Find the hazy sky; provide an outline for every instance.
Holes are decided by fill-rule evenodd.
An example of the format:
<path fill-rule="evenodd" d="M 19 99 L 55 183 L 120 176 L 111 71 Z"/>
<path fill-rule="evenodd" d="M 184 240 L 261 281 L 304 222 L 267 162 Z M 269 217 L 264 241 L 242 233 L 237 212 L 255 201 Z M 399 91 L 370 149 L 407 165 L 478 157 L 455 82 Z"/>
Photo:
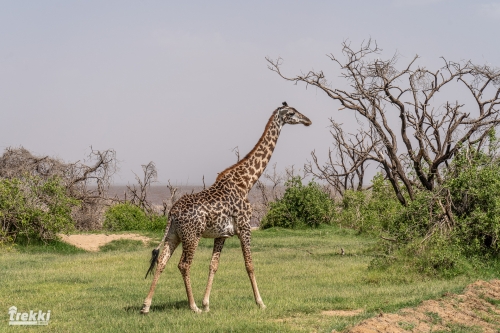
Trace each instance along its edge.
<path fill-rule="evenodd" d="M 326 155 L 330 141 L 327 118 L 332 117 L 354 131 L 357 126 L 348 111 L 338 111 L 339 105 L 317 90 L 285 81 L 267 69 L 266 56 L 284 58 L 283 71 L 290 76 L 312 69 L 323 69 L 335 86 L 343 86 L 338 69 L 325 55 L 329 52 L 341 56 L 341 42 L 348 38 L 355 46 L 369 38 L 375 39 L 384 51 L 382 57 L 400 52 L 402 65 L 416 54 L 421 56 L 419 63 L 435 70 L 441 65 L 439 56 L 458 61 L 465 59 L 500 67 L 500 1 L 391 0 L 337 1 L 60 1 L 0 1 L 0 148 L 23 146 L 36 154 L 56 156 L 66 161 L 82 160 L 90 149 L 116 149 L 121 169 L 114 179 L 117 184 L 133 181 L 133 171 L 140 172 L 140 165 L 152 161 L 156 163 L 161 183 L 170 180 L 178 184 L 200 184 L 203 174 L 208 185 L 214 181 L 216 174 L 236 161 L 232 148 L 239 146 L 242 155 L 249 151 L 259 138 L 272 111 L 286 101 L 314 121 L 311 127 L 285 126 L 271 163 L 277 162 L 280 169 L 293 164 L 300 168 L 315 148 L 320 157 Z"/>

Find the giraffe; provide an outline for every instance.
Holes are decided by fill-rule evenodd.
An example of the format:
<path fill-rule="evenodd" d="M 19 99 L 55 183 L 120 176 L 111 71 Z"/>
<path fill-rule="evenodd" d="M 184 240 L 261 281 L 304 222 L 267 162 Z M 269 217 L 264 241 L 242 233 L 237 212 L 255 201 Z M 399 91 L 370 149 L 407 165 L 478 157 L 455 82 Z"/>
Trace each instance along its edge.
<path fill-rule="evenodd" d="M 194 301 L 190 278 L 190 267 L 197 247 L 201 237 L 214 239 L 212 258 L 210 263 L 208 280 L 202 304 L 205 311 L 209 311 L 209 300 L 214 276 L 218 268 L 220 255 L 226 238 L 237 235 L 240 241 L 247 273 L 249 277 L 253 291 L 255 301 L 260 308 L 265 308 L 256 283 L 250 249 L 251 233 L 250 221 L 251 215 L 251 207 L 247 197 L 250 190 L 263 172 L 270 159 L 276 145 L 283 124 L 302 124 L 308 127 L 313 122 L 283 101 L 282 106 L 275 110 L 269 120 L 261 137 L 253 149 L 242 159 L 230 167 L 219 173 L 213 185 L 201 192 L 182 196 L 172 207 L 169 212 L 169 218 L 164 235 L 160 243 L 152 252 L 151 264 L 146 276 L 154 271 L 155 266 L 159 265 L 154 273 L 150 290 L 142 306 L 141 313 L 148 313 L 156 285 L 169 259 L 178 245 L 182 242 L 182 253 L 178 267 L 183 278 L 189 304 L 191 310 L 197 313 L 201 312 Z M 160 257 L 160 246 L 165 243 Z"/>

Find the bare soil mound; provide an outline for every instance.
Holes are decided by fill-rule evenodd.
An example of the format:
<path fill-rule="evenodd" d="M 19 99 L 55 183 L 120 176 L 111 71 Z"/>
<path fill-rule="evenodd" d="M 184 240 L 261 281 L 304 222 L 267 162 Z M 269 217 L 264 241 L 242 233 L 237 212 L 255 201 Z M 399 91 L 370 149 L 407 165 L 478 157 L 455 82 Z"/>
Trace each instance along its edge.
<path fill-rule="evenodd" d="M 463 294 L 458 295 L 450 294 L 444 295 L 441 299 L 424 301 L 421 305 L 415 308 L 408 308 L 400 310 L 397 314 L 381 314 L 377 317 L 368 319 L 347 331 L 351 333 L 372 333 L 427 332 L 476 332 L 495 333 L 500 332 L 500 280 L 493 280 L 489 282 L 478 281 L 468 286 Z"/>
<path fill-rule="evenodd" d="M 113 234 L 109 235 L 101 234 L 93 234 L 71 235 L 65 235 L 61 234 L 58 235 L 61 239 L 63 241 L 70 244 L 88 251 L 99 251 L 99 247 L 100 247 L 114 240 L 123 239 L 139 240 L 146 243 L 151 239 L 142 235 L 134 234 Z"/>

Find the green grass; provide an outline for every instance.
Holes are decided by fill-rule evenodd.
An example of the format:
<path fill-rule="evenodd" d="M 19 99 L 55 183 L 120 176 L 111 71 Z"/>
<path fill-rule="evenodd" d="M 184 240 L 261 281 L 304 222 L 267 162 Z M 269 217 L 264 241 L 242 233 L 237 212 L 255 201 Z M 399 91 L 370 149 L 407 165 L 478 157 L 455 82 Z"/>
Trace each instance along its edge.
<path fill-rule="evenodd" d="M 262 297 L 267 306 L 267 310 L 260 310 L 255 304 L 237 238 L 228 239 L 221 256 L 221 261 L 213 286 L 209 313 L 195 314 L 189 310 L 182 278 L 176 266 L 182 250 L 177 249 L 162 275 L 154 297 L 150 313 L 146 316 L 138 314 L 152 279 L 144 279 L 152 248 L 133 241 L 116 241 L 104 246 L 99 253 L 89 253 L 58 242 L 45 246 L 37 244 L 15 246 L 13 250 L 2 252 L 0 256 L 0 314 L 0 332 L 161 332 L 331 332 L 333 328 L 339 331 L 379 312 L 392 312 L 404 307 L 418 304 L 421 300 L 439 297 L 446 292 L 459 292 L 475 278 L 482 276 L 480 271 L 473 277 L 462 276 L 451 279 L 433 279 L 412 275 L 402 278 L 403 272 L 369 270 L 368 266 L 373 258 L 372 251 L 376 239 L 356 235 L 353 231 L 331 227 L 322 227 L 315 230 L 296 230 L 272 229 L 253 232 L 252 248 L 257 280 Z M 191 272 L 191 278 L 196 301 L 201 306 L 212 249 L 212 240 L 204 239 L 197 250 Z M 13 305 L 21 311 L 37 310 L 52 312 L 48 327 L 9 327 L 7 310 Z M 352 317 L 334 317 L 322 315 L 322 310 L 344 310 L 365 309 L 362 314 Z M 160 239 L 162 234 L 142 233 Z M 340 256 L 340 247 L 344 248 L 346 255 Z"/>

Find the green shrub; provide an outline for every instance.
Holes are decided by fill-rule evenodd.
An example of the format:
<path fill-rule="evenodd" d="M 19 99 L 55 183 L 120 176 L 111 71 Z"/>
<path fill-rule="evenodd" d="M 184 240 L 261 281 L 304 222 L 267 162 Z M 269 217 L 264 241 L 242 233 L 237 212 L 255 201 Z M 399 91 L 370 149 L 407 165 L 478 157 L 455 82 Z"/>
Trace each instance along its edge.
<path fill-rule="evenodd" d="M 334 213 L 334 206 L 332 201 L 326 192 L 322 190 L 318 184 L 312 181 L 305 185 L 303 185 L 300 177 L 293 177 L 285 183 L 286 189 L 282 199 L 270 203 L 269 211 L 263 219 L 261 223 L 261 228 L 280 227 L 289 228 L 312 227 L 316 227 L 322 224 L 330 224 Z"/>
<path fill-rule="evenodd" d="M 400 206 L 385 223 L 386 231 L 397 243 L 384 242 L 386 255 L 398 256 L 400 260 L 411 261 L 411 266 L 426 275 L 436 275 L 451 276 L 465 272 L 474 265 L 482 265 L 492 258 L 499 258 L 500 254 L 500 160 L 495 156 L 469 147 L 458 152 L 445 174 L 443 183 L 432 191 L 416 189 L 414 200 L 409 200 L 406 207 Z M 444 205 L 451 206 L 451 218 L 445 214 Z M 384 222 L 380 221 L 381 230 Z"/>
<path fill-rule="evenodd" d="M 4 179 L 0 179 L 0 221 L 1 225 L 0 238 L 0 243 L 8 243 L 14 241 L 19 236 L 23 237 L 29 240 L 33 239 L 45 241 L 55 239 L 58 232 L 70 232 L 74 227 L 71 215 L 71 211 L 73 207 L 79 204 L 78 200 L 68 197 L 65 188 L 61 183 L 59 178 L 55 177 L 44 179 L 38 176 L 26 175 L 22 178 Z"/>
<path fill-rule="evenodd" d="M 129 203 L 121 203 L 111 207 L 106 211 L 103 226 L 106 229 L 114 231 L 124 231 L 139 230 L 156 231 L 163 230 L 166 226 L 167 218 L 160 216 L 149 216 L 140 208 Z"/>
<path fill-rule="evenodd" d="M 339 203 L 340 213 L 335 216 L 335 223 L 341 226 L 346 226 L 350 228 L 356 229 L 361 232 L 368 232 L 378 234 L 382 232 L 388 232 L 392 227 L 395 218 L 403 208 L 397 199 L 389 182 L 383 178 L 382 174 L 378 174 L 372 179 L 373 187 L 369 190 L 356 191 L 352 190 L 346 190 L 343 195 L 342 199 Z"/>
<path fill-rule="evenodd" d="M 451 244 L 459 248 L 461 253 L 467 257 L 478 256 L 498 256 L 500 252 L 500 168 L 498 159 L 480 152 L 469 150 L 461 150 L 453 161 L 442 185 L 433 191 L 416 191 L 414 200 L 409 202 L 408 207 L 402 207 L 399 213 L 393 221 L 391 231 L 402 244 L 409 243 L 414 239 L 426 237 L 437 232 L 448 241 L 440 242 L 428 247 L 442 248 L 442 251 L 447 251 Z M 453 215 L 451 221 L 444 214 L 444 206 L 449 201 Z"/>
<path fill-rule="evenodd" d="M 334 220 L 338 225 L 342 227 L 346 227 L 361 230 L 369 216 L 367 216 L 368 211 L 367 208 L 371 200 L 369 193 L 365 191 L 346 190 L 343 195 L 340 203 L 339 204 L 341 209 L 339 214 L 335 216 Z"/>
<path fill-rule="evenodd" d="M 450 278 L 467 272 L 470 268 L 467 259 L 464 255 L 462 246 L 456 238 L 446 234 L 438 233 L 432 233 L 424 244 L 421 239 L 415 239 L 402 250 L 401 254 L 406 256 L 409 261 L 413 262 L 417 271 L 418 272 L 428 276 L 440 276 Z"/>
<path fill-rule="evenodd" d="M 422 238 L 430 231 L 436 221 L 435 220 L 436 217 L 442 215 L 437 203 L 432 197 L 432 192 L 426 191 L 417 191 L 414 192 L 415 197 L 413 201 L 408 201 L 408 205 L 405 207 L 401 206 L 390 222 L 389 221 L 387 231 L 402 244 L 406 244 L 417 238 Z"/>
<path fill-rule="evenodd" d="M 463 152 L 454 161 L 453 175 L 445 185 L 451 195 L 456 224 L 456 234 L 467 254 L 500 255 L 500 169 L 499 160 L 490 157 L 480 152 L 476 153 L 472 163 Z"/>

